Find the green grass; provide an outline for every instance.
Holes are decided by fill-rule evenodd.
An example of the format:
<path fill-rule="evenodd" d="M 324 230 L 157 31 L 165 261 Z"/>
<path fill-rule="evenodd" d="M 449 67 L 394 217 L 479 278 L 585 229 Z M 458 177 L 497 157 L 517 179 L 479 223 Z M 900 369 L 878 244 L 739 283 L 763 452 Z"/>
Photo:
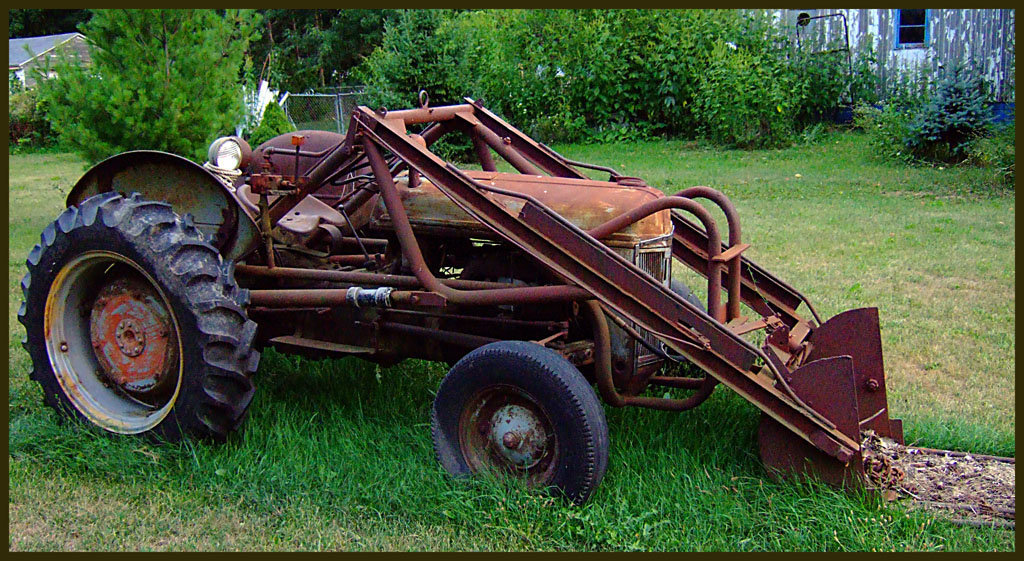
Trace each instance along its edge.
<path fill-rule="evenodd" d="M 433 459 L 428 423 L 431 398 L 446 370 L 440 365 L 412 360 L 383 370 L 358 360 L 312 361 L 266 351 L 256 378 L 258 389 L 243 435 L 220 447 L 203 443 L 155 444 L 142 439 L 109 437 L 84 426 L 62 422 L 41 404 L 41 391 L 27 379 L 29 362 L 19 343 L 24 332 L 16 320 L 25 255 L 62 206 L 63 196 L 84 169 L 74 157 L 63 155 L 10 156 L 9 365 L 9 547 L 14 550 L 67 549 L 221 550 L 312 549 L 371 550 L 1015 550 L 1013 531 L 958 527 L 921 513 L 810 483 L 774 482 L 766 477 L 755 454 L 756 409 L 723 388 L 696 411 L 680 414 L 641 410 L 607 410 L 611 432 L 611 466 L 590 503 L 578 509 L 495 480 L 452 481 Z M 571 158 L 610 164 L 670 192 L 701 183 L 724 190 L 739 207 L 750 256 L 805 292 L 824 317 L 857 306 L 879 306 L 892 413 L 905 419 L 908 439 L 922 444 L 1014 456 L 1014 195 L 987 184 L 983 170 L 900 167 L 875 162 L 861 136 L 838 133 L 817 144 L 773 152 L 711 151 L 680 142 L 557 147 Z"/>

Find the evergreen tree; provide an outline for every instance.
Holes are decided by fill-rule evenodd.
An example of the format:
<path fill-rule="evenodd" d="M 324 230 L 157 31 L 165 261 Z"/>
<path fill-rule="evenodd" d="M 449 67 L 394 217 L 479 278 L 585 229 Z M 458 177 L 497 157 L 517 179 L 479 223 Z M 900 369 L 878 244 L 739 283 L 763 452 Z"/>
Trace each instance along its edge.
<path fill-rule="evenodd" d="M 92 163 L 119 152 L 135 149 L 163 150 L 202 161 L 207 145 L 217 136 L 231 132 L 244 113 L 240 78 L 247 46 L 259 16 L 251 11 L 227 10 L 221 13 L 211 10 L 96 10 L 93 17 L 82 29 L 90 45 L 91 65 L 83 66 L 65 58 L 56 67 L 58 78 L 41 82 L 48 105 L 50 119 L 64 141 Z"/>

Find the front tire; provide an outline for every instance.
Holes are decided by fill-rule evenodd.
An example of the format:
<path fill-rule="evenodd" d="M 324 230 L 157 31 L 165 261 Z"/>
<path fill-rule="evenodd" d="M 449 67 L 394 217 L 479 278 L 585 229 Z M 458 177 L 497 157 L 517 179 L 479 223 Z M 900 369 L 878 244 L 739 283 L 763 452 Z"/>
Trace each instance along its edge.
<path fill-rule="evenodd" d="M 168 204 L 144 200 L 136 193 L 127 198 L 111 192 L 97 195 L 67 209 L 41 233 L 41 243 L 30 252 L 22 285 L 24 301 L 17 317 L 27 330 L 23 345 L 33 361 L 30 377 L 42 386 L 45 402 L 57 411 L 119 434 L 146 434 L 174 441 L 186 436 L 222 440 L 240 427 L 255 390 L 250 376 L 255 372 L 260 354 L 251 349 L 257 326 L 245 316 L 248 292 L 238 288 L 233 279 L 233 264 L 225 263 L 188 216 L 179 218 Z"/>
<path fill-rule="evenodd" d="M 609 439 L 604 412 L 591 386 L 571 363 L 554 351 L 534 343 L 504 340 L 477 348 L 458 361 L 442 382 L 432 408 L 432 431 L 437 458 L 446 470 L 456 476 L 466 476 L 483 471 L 503 472 L 524 479 L 529 487 L 552 490 L 578 505 L 586 502 L 602 479 L 607 467 Z"/>

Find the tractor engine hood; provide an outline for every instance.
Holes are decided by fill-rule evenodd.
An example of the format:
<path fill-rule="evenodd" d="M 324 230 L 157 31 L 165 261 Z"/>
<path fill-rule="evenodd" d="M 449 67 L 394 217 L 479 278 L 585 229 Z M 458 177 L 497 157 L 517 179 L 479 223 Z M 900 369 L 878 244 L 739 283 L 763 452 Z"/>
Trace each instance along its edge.
<path fill-rule="evenodd" d="M 651 187 L 581 179 L 480 171 L 465 171 L 465 175 L 482 184 L 531 196 L 561 215 L 583 230 L 588 230 L 647 202 L 663 197 L 663 193 Z M 489 229 L 462 210 L 425 177 L 414 189 L 409 187 L 408 174 L 404 173 L 394 178 L 410 221 L 415 230 L 425 233 L 450 236 L 491 238 L 495 235 Z M 664 210 L 651 215 L 606 238 L 605 243 L 612 246 L 632 247 L 640 242 L 671 235 L 673 227 L 669 210 Z M 369 227 L 376 230 L 391 230 L 392 222 L 382 201 L 378 201 L 370 217 Z M 515 217 L 522 210 L 524 200 L 490 192 L 489 197 L 498 202 Z"/>

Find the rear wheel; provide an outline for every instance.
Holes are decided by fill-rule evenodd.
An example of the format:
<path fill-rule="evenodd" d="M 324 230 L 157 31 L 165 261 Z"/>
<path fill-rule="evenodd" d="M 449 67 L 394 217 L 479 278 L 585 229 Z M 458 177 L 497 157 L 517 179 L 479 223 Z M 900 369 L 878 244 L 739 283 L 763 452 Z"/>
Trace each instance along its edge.
<path fill-rule="evenodd" d="M 608 457 L 608 431 L 604 412 L 593 390 L 576 368 L 558 353 L 537 344 L 518 341 L 503 341 L 485 345 L 467 354 L 451 369 L 438 390 L 432 412 L 432 429 L 436 453 L 441 464 L 453 475 L 464 476 L 485 471 L 504 473 L 524 479 L 529 487 L 553 490 L 576 503 L 584 503 L 597 487 L 606 470 Z"/>
<path fill-rule="evenodd" d="M 27 260 L 28 273 L 21 282 L 25 300 L 18 315 L 27 332 L 23 345 L 33 360 L 32 378 L 41 385 L 47 405 L 117 434 L 151 434 L 175 441 L 185 435 L 221 439 L 240 426 L 255 389 L 249 377 L 255 371 L 259 355 L 251 347 L 257 326 L 245 316 L 247 292 L 236 287 L 230 265 L 222 263 L 220 256 L 188 218 L 177 217 L 169 205 L 106 192 L 65 210 L 44 232 Z"/>

